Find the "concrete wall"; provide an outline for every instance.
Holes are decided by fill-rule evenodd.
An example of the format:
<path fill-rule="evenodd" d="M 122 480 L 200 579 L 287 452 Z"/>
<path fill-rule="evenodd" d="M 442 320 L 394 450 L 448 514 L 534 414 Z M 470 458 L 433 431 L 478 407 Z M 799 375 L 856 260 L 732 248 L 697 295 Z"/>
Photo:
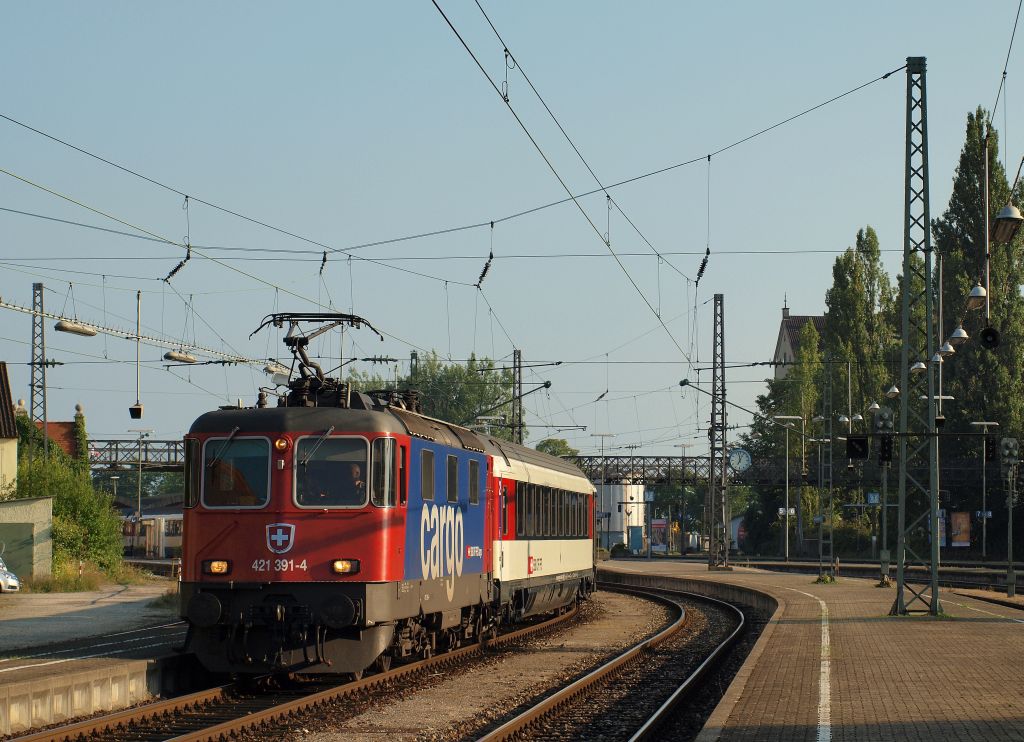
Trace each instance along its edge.
<path fill-rule="evenodd" d="M 3 494 L 9 487 L 13 488 L 16 483 L 17 477 L 17 451 L 18 439 L 14 438 L 10 439 L 0 439 L 0 494 Z"/>
<path fill-rule="evenodd" d="M 4 541 L 5 549 L 3 559 L 10 569 L 22 579 L 49 577 L 52 570 L 52 497 L 0 501 L 0 541 Z"/>

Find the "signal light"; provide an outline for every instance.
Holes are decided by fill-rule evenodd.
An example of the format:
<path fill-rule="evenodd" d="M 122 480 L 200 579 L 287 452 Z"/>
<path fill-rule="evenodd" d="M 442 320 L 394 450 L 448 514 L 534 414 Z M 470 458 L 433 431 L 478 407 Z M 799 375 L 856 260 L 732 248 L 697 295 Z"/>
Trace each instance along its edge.
<path fill-rule="evenodd" d="M 885 435 L 880 438 L 879 455 L 879 463 L 891 463 L 893 460 L 893 439 L 891 435 Z"/>
<path fill-rule="evenodd" d="M 994 328 L 990 326 L 985 328 L 979 334 L 981 346 L 988 349 L 994 349 L 1000 345 L 1000 333 Z"/>
<path fill-rule="evenodd" d="M 228 560 L 204 560 L 202 563 L 202 570 L 204 574 L 219 575 L 225 575 L 230 573 L 231 569 L 231 562 Z"/>
<path fill-rule="evenodd" d="M 359 560 L 345 559 L 337 559 L 332 562 L 332 571 L 337 574 L 355 574 L 359 572 L 360 566 Z"/>
<path fill-rule="evenodd" d="M 995 440 L 992 436 L 986 435 L 984 439 L 984 457 L 985 461 L 994 461 L 996 457 L 996 449 Z"/>
<path fill-rule="evenodd" d="M 851 435 L 847 437 L 846 446 L 847 459 L 868 459 L 868 436 L 864 435 Z"/>

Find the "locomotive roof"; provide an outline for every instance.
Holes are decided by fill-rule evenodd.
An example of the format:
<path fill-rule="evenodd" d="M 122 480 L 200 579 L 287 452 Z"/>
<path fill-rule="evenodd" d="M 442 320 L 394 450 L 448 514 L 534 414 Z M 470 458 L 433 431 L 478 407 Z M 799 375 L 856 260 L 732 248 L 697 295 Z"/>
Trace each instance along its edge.
<path fill-rule="evenodd" d="M 331 407 L 277 407 L 215 410 L 201 415 L 191 426 L 190 433 L 225 433 L 237 427 L 240 433 L 319 431 L 333 426 L 352 432 L 380 432 L 420 437 L 452 447 L 487 453 L 496 459 L 495 474 L 521 480 L 568 488 L 592 487 L 580 469 L 564 460 L 509 441 L 480 435 L 466 428 L 424 416 L 401 408 L 380 406 L 373 409 L 359 409 Z"/>
<path fill-rule="evenodd" d="M 399 434 L 408 434 L 407 428 L 396 417 L 383 411 L 348 409 L 333 407 L 269 407 L 261 409 L 256 408 L 216 410 L 203 414 L 191 425 L 190 433 L 225 433 L 238 426 L 240 433 L 275 432 L 321 431 L 332 426 L 341 427 L 354 432 L 383 432 Z"/>

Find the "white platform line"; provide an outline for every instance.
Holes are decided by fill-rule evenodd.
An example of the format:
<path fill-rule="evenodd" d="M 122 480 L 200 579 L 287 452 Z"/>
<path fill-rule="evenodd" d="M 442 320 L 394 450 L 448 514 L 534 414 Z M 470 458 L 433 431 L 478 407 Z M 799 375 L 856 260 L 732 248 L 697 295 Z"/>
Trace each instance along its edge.
<path fill-rule="evenodd" d="M 82 659 L 94 659 L 97 657 L 109 657 L 114 654 L 124 654 L 127 652 L 137 652 L 139 647 L 130 647 L 127 649 L 122 649 L 111 652 L 101 652 L 97 654 L 89 654 L 78 657 L 66 657 L 62 659 L 52 659 L 48 662 L 38 662 L 35 664 L 26 664 L 15 667 L 3 667 L 0 672 L 13 672 L 17 670 L 29 670 L 39 667 L 45 667 L 52 664 L 60 664 L 64 662 L 72 662 Z M 149 646 L 154 647 L 162 647 L 165 645 L 177 644 L 177 642 L 158 642 Z"/>
<path fill-rule="evenodd" d="M 818 721 L 817 742 L 831 742 L 831 707 L 830 703 L 831 691 L 831 668 L 829 618 L 828 609 L 826 603 L 816 596 L 797 589 L 787 587 L 783 588 L 811 598 L 818 602 L 821 612 L 821 645 L 819 683 Z"/>

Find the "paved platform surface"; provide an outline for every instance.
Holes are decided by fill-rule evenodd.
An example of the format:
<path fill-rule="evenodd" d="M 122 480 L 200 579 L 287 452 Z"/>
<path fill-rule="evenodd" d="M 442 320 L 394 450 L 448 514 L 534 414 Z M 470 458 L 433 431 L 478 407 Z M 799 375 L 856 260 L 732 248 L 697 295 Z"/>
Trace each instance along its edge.
<path fill-rule="evenodd" d="M 738 568 L 730 572 L 709 572 L 704 564 L 613 561 L 600 563 L 601 569 L 722 582 L 756 589 L 774 596 L 780 607 L 704 728 L 699 740 L 807 741 L 1000 740 L 1024 741 L 1024 611 L 948 591 L 939 593 L 945 617 L 888 617 L 895 589 L 875 587 L 874 581 L 846 577 L 831 585 L 817 585 L 811 576 Z"/>
<path fill-rule="evenodd" d="M 173 607 L 154 606 L 153 601 L 168 592 L 168 584 L 114 585 L 96 591 L 72 593 L 25 593 L 0 596 L 0 686 L 25 682 L 47 676 L 111 666 L 126 660 L 149 659 L 169 654 L 173 646 L 183 644 L 184 626 Z"/>
<path fill-rule="evenodd" d="M 154 604 L 154 600 L 168 592 L 171 582 L 128 586 L 113 585 L 97 591 L 76 593 L 26 593 L 0 596 L 0 735 L 21 733 L 31 728 L 102 710 L 117 709 L 146 700 L 178 685 L 180 673 L 188 671 L 184 658 L 172 650 L 183 643 L 185 629 L 174 607 Z"/>

